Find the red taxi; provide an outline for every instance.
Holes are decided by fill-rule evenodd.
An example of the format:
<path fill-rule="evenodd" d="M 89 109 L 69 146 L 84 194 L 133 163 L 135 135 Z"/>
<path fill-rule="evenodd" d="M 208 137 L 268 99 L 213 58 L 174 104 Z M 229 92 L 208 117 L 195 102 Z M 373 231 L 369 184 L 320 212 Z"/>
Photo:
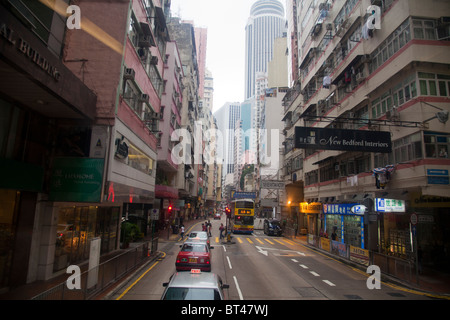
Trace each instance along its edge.
<path fill-rule="evenodd" d="M 202 271 L 211 271 L 211 254 L 210 249 L 213 249 L 215 247 L 209 247 L 206 242 L 201 242 L 197 241 L 193 242 L 187 241 L 181 246 L 181 249 L 177 256 L 176 263 L 176 271 L 189 271 L 192 269 L 199 269 Z"/>

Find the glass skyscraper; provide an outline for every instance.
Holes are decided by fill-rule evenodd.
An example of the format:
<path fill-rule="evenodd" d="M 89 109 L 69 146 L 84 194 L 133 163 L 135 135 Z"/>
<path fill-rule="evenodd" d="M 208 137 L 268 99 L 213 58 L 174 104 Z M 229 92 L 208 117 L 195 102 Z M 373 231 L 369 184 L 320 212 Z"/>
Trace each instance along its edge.
<path fill-rule="evenodd" d="M 246 28 L 245 75 L 245 100 L 255 95 L 255 81 L 257 72 L 267 72 L 267 64 L 272 59 L 274 39 L 283 36 L 285 29 L 284 7 L 278 0 L 257 0 L 251 8 L 250 15 Z"/>

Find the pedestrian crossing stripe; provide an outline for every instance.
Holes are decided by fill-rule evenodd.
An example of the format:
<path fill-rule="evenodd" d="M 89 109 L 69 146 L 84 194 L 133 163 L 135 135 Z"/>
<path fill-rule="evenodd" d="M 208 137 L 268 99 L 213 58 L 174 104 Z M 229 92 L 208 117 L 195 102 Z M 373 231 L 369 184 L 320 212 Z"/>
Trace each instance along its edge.
<path fill-rule="evenodd" d="M 237 239 L 240 243 L 244 243 L 243 242 L 241 239 L 241 238 L 238 237 Z"/>
<path fill-rule="evenodd" d="M 264 239 L 264 240 L 273 245 L 274 243 L 267 239 Z"/>
<path fill-rule="evenodd" d="M 260 244 L 264 244 L 265 243 L 260 240 L 261 239 L 256 238 L 256 239 Z"/>
<path fill-rule="evenodd" d="M 253 244 L 252 240 L 249 239 L 251 238 L 245 238 L 247 239 L 249 243 Z"/>
<path fill-rule="evenodd" d="M 274 239 L 275 241 L 283 245 L 284 245 L 286 244 L 280 241 L 281 240 Z"/>

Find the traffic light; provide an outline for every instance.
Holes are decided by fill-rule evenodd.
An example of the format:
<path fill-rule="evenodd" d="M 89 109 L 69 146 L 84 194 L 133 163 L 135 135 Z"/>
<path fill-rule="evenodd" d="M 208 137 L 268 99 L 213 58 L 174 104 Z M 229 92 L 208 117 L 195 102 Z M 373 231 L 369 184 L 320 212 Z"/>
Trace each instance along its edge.
<path fill-rule="evenodd" d="M 169 205 L 168 210 L 169 215 L 172 211 L 172 205 Z"/>
<path fill-rule="evenodd" d="M 227 217 L 229 217 L 231 212 L 231 211 L 229 207 L 225 207 L 227 208 L 225 209 Z"/>

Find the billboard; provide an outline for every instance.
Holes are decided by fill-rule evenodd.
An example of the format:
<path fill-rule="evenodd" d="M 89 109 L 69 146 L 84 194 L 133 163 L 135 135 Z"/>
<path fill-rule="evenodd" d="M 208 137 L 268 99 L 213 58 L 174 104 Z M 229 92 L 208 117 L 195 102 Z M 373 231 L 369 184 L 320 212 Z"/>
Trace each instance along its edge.
<path fill-rule="evenodd" d="M 370 152 L 390 153 L 392 149 L 391 135 L 390 132 L 380 131 L 354 130 L 302 127 L 295 127 L 294 144 L 295 148 L 326 150 L 357 151 Z"/>

